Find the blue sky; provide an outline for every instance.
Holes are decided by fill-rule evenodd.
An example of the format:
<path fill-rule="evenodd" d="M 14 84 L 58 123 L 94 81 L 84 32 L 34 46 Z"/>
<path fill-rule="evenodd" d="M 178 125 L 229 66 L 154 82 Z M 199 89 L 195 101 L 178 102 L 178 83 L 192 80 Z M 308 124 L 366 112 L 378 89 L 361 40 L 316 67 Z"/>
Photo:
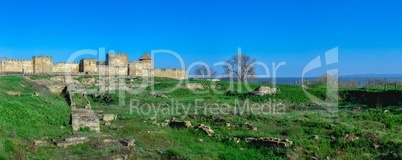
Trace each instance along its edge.
<path fill-rule="evenodd" d="M 83 49 L 97 49 L 101 47 L 118 52 L 127 52 L 131 61 L 139 58 L 144 52 L 159 49 L 171 50 L 180 54 L 187 66 L 196 61 L 202 61 L 211 65 L 216 62 L 226 60 L 237 53 L 237 48 L 241 47 L 243 53 L 265 63 L 270 67 L 272 62 L 286 62 L 286 66 L 281 67 L 278 71 L 278 76 L 300 76 L 305 65 L 314 58 L 335 47 L 339 47 L 339 65 L 330 67 L 339 67 L 340 74 L 381 74 L 402 73 L 402 8 L 402 1 L 326 1 L 322 0 L 298 2 L 288 1 L 164 1 L 16 1 L 0 1 L 0 57 L 28 59 L 36 55 L 48 55 L 53 56 L 55 62 L 66 61 L 73 52 Z M 168 68 L 177 67 L 178 61 L 170 55 L 156 55 L 155 66 Z M 325 68 L 312 73 L 312 75 L 324 74 Z"/>

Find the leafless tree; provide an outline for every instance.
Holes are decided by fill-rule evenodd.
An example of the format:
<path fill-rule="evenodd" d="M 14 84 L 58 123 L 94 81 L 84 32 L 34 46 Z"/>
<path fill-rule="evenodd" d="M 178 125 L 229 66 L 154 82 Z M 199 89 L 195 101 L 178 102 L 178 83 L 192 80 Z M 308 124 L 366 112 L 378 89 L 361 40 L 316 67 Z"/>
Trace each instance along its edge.
<path fill-rule="evenodd" d="M 208 67 L 204 66 L 205 65 L 197 67 L 194 71 L 194 75 L 195 73 L 196 78 L 201 79 L 212 79 L 216 77 L 217 73 L 216 71 Z"/>
<path fill-rule="evenodd" d="M 246 80 L 254 80 L 255 78 L 255 68 L 254 64 L 256 61 L 255 59 L 251 59 L 249 56 L 240 54 L 236 54 L 238 55 L 235 55 L 230 59 L 226 61 L 231 66 L 223 65 L 224 71 L 227 74 L 233 75 L 233 78 L 238 80 L 239 81 L 243 82 Z"/>

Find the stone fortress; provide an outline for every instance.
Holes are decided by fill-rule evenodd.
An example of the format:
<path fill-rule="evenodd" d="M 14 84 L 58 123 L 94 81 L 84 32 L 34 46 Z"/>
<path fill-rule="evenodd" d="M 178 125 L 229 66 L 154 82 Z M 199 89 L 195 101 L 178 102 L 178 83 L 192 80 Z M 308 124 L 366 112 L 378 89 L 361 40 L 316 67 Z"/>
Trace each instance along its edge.
<path fill-rule="evenodd" d="M 187 79 L 187 71 L 184 69 L 163 69 L 161 68 L 155 69 L 153 59 L 146 53 L 140 57 L 138 61 L 129 61 L 127 54 L 117 53 L 108 53 L 106 56 L 106 61 L 100 61 L 96 59 L 83 59 L 78 63 L 61 62 L 57 63 L 53 63 L 53 58 L 50 56 L 35 56 L 30 60 L 26 60 L 6 59 L 4 58 L 0 59 L 0 74 L 54 74 L 61 75 L 65 74 L 78 75 L 120 75 L 138 77 L 164 77 L 178 79 Z"/>

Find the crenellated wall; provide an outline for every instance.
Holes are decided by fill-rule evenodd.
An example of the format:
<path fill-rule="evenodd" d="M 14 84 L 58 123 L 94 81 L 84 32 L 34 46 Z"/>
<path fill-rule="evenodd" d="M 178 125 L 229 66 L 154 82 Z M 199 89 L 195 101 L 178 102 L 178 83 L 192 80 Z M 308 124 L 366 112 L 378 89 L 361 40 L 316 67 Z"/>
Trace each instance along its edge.
<path fill-rule="evenodd" d="M 53 62 L 52 57 L 48 56 L 36 56 L 34 57 L 33 58 L 33 72 L 36 73 L 52 73 L 53 71 Z"/>
<path fill-rule="evenodd" d="M 187 79 L 187 73 L 185 69 L 154 69 L 153 59 L 146 53 L 138 59 L 140 61 L 134 61 L 128 62 L 128 58 L 127 54 L 107 54 L 106 62 L 93 59 L 83 59 L 78 63 L 68 63 L 62 62 L 53 64 L 53 59 L 49 56 L 36 56 L 31 60 L 0 59 L 0 73 L 11 74 L 19 74 L 23 73 L 38 74 L 63 74 L 67 73 L 90 74 L 109 75 L 140 76 L 144 77 L 146 76 L 165 77 L 179 79 Z"/>
<path fill-rule="evenodd" d="M 0 69 L 2 73 L 32 73 L 33 71 L 33 64 L 32 60 L 24 60 L 6 59 L 2 59 L 0 60 L 1 65 L 1 69 Z"/>
<path fill-rule="evenodd" d="M 184 69 L 154 69 L 153 72 L 153 76 L 158 77 L 162 77 L 178 79 L 187 79 L 187 71 Z"/>
<path fill-rule="evenodd" d="M 55 63 L 53 66 L 53 73 L 79 73 L 79 63 L 67 63 L 61 62 L 59 63 Z"/>
<path fill-rule="evenodd" d="M 107 65 L 112 66 L 128 66 L 128 55 L 126 54 L 114 54 L 111 53 L 107 54 L 107 62 L 106 60 Z"/>

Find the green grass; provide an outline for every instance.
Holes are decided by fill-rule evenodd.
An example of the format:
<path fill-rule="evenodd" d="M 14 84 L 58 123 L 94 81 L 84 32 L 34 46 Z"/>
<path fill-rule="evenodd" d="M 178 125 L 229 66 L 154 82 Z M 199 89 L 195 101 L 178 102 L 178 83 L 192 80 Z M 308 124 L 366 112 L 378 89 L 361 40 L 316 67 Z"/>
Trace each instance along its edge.
<path fill-rule="evenodd" d="M 105 113 L 118 114 L 117 120 L 111 122 L 115 128 L 101 126 L 102 135 L 108 135 L 118 138 L 128 138 L 136 140 L 136 145 L 132 159 L 310 159 L 314 157 L 318 159 L 402 159 L 402 110 L 400 105 L 393 105 L 374 108 L 365 105 L 359 101 L 353 101 L 342 98 L 339 111 L 334 113 L 325 110 L 309 107 L 312 103 L 304 93 L 302 86 L 286 85 L 277 85 L 279 92 L 275 95 L 269 95 L 258 97 L 248 94 L 247 87 L 243 84 L 230 88 L 229 82 L 216 82 L 216 90 L 222 92 L 229 90 L 235 91 L 233 95 L 219 94 L 214 91 L 213 82 L 191 80 L 190 83 L 200 83 L 205 88 L 197 91 L 206 91 L 202 94 L 196 94 L 192 91 L 183 87 L 170 93 L 162 93 L 170 98 L 154 97 L 149 93 L 153 90 L 149 86 L 141 94 L 133 94 L 124 91 L 124 105 L 119 105 L 119 93 L 107 93 L 114 101 L 108 103 L 88 97 L 94 110 L 101 110 Z M 19 77 L 1 77 L 0 82 L 1 111 L 0 124 L 0 129 L 7 131 L 1 133 L 0 146 L 2 158 L 23 156 L 37 159 L 64 158 L 75 159 L 84 158 L 91 159 L 112 154 L 119 154 L 116 150 L 119 146 L 103 144 L 101 135 L 84 129 L 79 132 L 91 137 L 91 141 L 85 144 L 71 146 L 67 148 L 47 147 L 41 147 L 34 151 L 29 149 L 28 145 L 20 145 L 24 140 L 39 139 L 46 137 L 52 138 L 70 134 L 72 129 L 68 125 L 70 110 L 63 98 L 44 92 L 39 98 L 31 95 L 36 91 L 29 82 Z M 294 141 L 294 146 L 286 149 L 278 149 L 254 146 L 243 141 L 248 137 L 274 137 Z M 271 101 L 285 103 L 286 107 L 278 114 L 252 114 L 248 112 L 241 114 L 237 111 L 243 109 L 246 102 L 252 104 L 270 103 Z M 163 123 L 166 118 L 175 118 L 181 121 L 189 121 L 195 126 L 202 124 L 208 125 L 215 132 L 214 137 L 209 137 L 203 132 L 194 128 L 185 128 L 181 129 L 155 125 L 149 118 L 156 117 L 156 123 Z M 162 78 L 155 78 L 155 90 L 169 90 L 177 84 L 177 80 Z M 311 85 L 306 91 L 321 99 L 327 98 L 325 85 Z M 162 104 L 171 104 L 172 100 L 184 105 L 174 113 L 169 112 L 165 114 L 154 112 L 160 104 L 162 109 L 170 109 Z M 134 100 L 144 107 L 152 110 L 148 113 L 138 113 L 136 109 L 129 107 L 130 100 Z M 222 107 L 227 114 L 218 114 L 214 112 L 202 113 L 207 109 L 216 110 Z M 7 95 L 7 90 L 18 91 L 23 93 L 20 97 Z M 341 96 L 352 97 L 350 92 L 341 89 Z M 196 107 L 196 98 L 207 106 Z M 128 84 L 143 82 L 140 78 L 136 78 Z M 251 124 L 259 130 L 254 131 L 250 129 L 246 122 Z M 243 139 L 238 144 L 230 138 L 238 138 Z M 260 84 L 250 84 L 251 89 L 257 88 Z M 225 108 L 213 103 L 231 105 Z M 226 127 L 226 122 L 231 123 L 230 127 Z M 391 94 L 400 95 L 399 91 Z M 155 104 L 148 107 L 144 104 Z M 311 138 L 316 135 L 318 140 Z M 294 109 L 294 105 L 300 106 Z"/>
<path fill-rule="evenodd" d="M 33 139 L 52 138 L 71 133 L 71 127 L 69 124 L 69 118 L 71 111 L 65 100 L 57 95 L 45 92 L 41 92 L 31 87 L 34 85 L 21 77 L 0 77 L 0 95 L 1 99 L 0 104 L 0 131 L 0 155 L 7 157 L 25 152 L 24 149 L 18 145 L 23 142 L 30 143 Z M 7 91 L 20 92 L 21 96 L 15 96 L 7 94 Z M 34 96 L 34 92 L 40 93 L 40 96 Z"/>

